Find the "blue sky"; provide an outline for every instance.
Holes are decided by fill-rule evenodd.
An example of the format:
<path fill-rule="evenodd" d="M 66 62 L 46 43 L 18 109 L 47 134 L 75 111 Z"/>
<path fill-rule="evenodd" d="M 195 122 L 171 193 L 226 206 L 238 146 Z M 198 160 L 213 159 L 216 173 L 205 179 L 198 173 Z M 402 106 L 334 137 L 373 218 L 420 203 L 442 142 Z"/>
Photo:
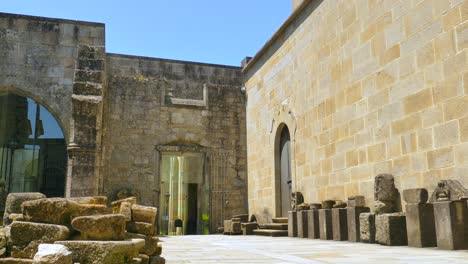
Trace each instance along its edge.
<path fill-rule="evenodd" d="M 141 1 L 105 0 L 80 0 L 76 1 L 58 0 L 0 0 L 0 12 L 14 13 L 79 20 L 98 22 L 106 23 L 106 47 L 108 52 L 163 58 L 231 65 L 239 65 L 242 59 L 247 56 L 253 56 L 265 43 L 281 25 L 292 12 L 292 0 L 187 0 L 183 1 L 171 0 L 145 0 Z"/>

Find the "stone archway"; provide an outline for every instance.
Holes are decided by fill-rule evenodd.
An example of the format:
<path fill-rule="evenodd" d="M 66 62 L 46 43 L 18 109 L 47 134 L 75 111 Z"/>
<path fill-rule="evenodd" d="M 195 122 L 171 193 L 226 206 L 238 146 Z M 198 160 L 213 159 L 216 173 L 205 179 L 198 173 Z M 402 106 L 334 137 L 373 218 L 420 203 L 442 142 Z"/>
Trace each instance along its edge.
<path fill-rule="evenodd" d="M 0 184 L 5 193 L 16 192 L 40 192 L 50 197 L 63 197 L 65 193 L 65 186 L 67 166 L 67 149 L 66 136 L 63 128 L 59 123 L 55 115 L 49 111 L 48 107 L 33 99 L 16 93 L 1 91 L 0 96 Z M 5 201 L 0 204 L 3 205 Z"/>
<path fill-rule="evenodd" d="M 274 173 L 275 207 L 276 216 L 288 216 L 284 214 L 289 210 L 290 193 L 297 189 L 295 178 L 295 152 L 296 126 L 296 121 L 291 109 L 289 108 L 287 104 L 282 104 L 275 112 L 272 122 L 272 128 L 270 141 L 273 146 L 274 161 L 275 175 Z"/>

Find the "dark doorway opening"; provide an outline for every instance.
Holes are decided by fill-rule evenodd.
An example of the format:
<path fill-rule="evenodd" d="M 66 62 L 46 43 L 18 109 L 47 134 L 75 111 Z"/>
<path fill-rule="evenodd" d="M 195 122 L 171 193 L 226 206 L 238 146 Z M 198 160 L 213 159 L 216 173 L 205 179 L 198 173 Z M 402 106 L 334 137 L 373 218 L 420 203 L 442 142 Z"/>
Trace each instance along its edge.
<path fill-rule="evenodd" d="M 192 184 L 188 184 L 188 201 L 187 208 L 188 206 L 187 221 L 187 225 L 186 234 L 197 234 L 198 211 L 198 184 L 196 184 L 190 183 Z"/>
<path fill-rule="evenodd" d="M 287 126 L 284 126 L 281 132 L 279 146 L 280 168 L 280 186 L 281 208 L 281 214 L 284 218 L 287 216 L 290 209 L 290 202 L 292 189 L 291 168 L 291 147 L 289 130 Z"/>

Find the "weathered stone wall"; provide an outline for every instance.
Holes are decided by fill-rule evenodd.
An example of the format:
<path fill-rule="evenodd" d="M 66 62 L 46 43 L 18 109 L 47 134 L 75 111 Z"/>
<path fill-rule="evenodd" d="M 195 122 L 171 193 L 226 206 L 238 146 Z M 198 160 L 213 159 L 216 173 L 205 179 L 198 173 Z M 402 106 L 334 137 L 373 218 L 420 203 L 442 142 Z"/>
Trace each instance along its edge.
<path fill-rule="evenodd" d="M 247 78 L 247 130 L 249 189 L 249 212 L 257 214 L 263 222 L 275 215 L 275 190 L 274 139 L 276 128 L 282 121 L 297 127 L 292 134 L 293 191 L 301 191 L 308 202 L 330 199 L 344 199 L 349 196 L 363 194 L 370 206 L 373 201 L 373 177 L 379 173 L 393 173 L 399 191 L 409 188 L 425 187 L 431 192 L 439 179 L 456 179 L 468 187 L 468 137 L 467 36 L 468 0 L 426 0 L 410 1 L 336 0 L 330 1 L 310 1 L 309 5 L 272 43 L 245 71 Z"/>
<path fill-rule="evenodd" d="M 197 63 L 108 54 L 107 58 L 108 82 L 108 93 L 105 100 L 102 172 L 103 176 L 103 193 L 112 197 L 120 190 L 126 188 L 139 195 L 142 204 L 159 206 L 159 181 L 160 153 L 157 148 L 166 145 L 172 145 L 200 149 L 207 154 L 206 173 L 211 182 L 211 203 L 214 221 L 213 228 L 232 215 L 246 212 L 246 177 L 245 96 L 241 91 L 242 83 L 241 68 Z M 199 100 L 184 102 L 192 105 L 170 104 L 169 99 L 171 93 L 174 98 Z M 204 94 L 208 96 L 206 106 L 203 104 Z"/>
<path fill-rule="evenodd" d="M 105 37 L 103 24 L 37 17 L 0 13 L 0 92 L 10 92 L 31 98 L 43 105 L 53 114 L 64 131 L 66 141 L 69 145 L 69 166 L 67 180 L 67 195 L 90 195 L 97 194 L 96 169 L 96 156 L 99 152 L 100 136 L 100 124 L 104 78 L 103 70 L 104 64 L 98 61 L 105 59 Z"/>

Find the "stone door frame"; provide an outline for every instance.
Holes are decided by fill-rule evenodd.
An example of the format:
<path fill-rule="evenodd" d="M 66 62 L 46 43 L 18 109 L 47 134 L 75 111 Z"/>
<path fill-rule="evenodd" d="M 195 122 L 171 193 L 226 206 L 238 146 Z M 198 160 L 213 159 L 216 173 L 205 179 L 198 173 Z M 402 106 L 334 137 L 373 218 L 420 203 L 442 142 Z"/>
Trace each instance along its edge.
<path fill-rule="evenodd" d="M 296 176 L 296 159 L 295 161 L 296 136 L 297 126 L 295 117 L 290 107 L 286 104 L 281 104 L 275 111 L 273 120 L 272 121 L 272 130 L 270 134 L 270 144 L 272 145 L 272 149 L 274 166 L 274 176 L 273 180 L 274 192 L 274 200 L 275 216 L 281 216 L 281 176 L 280 153 L 280 144 L 281 134 L 285 126 L 288 128 L 290 136 L 290 150 L 291 168 L 292 192 L 297 191 Z"/>

